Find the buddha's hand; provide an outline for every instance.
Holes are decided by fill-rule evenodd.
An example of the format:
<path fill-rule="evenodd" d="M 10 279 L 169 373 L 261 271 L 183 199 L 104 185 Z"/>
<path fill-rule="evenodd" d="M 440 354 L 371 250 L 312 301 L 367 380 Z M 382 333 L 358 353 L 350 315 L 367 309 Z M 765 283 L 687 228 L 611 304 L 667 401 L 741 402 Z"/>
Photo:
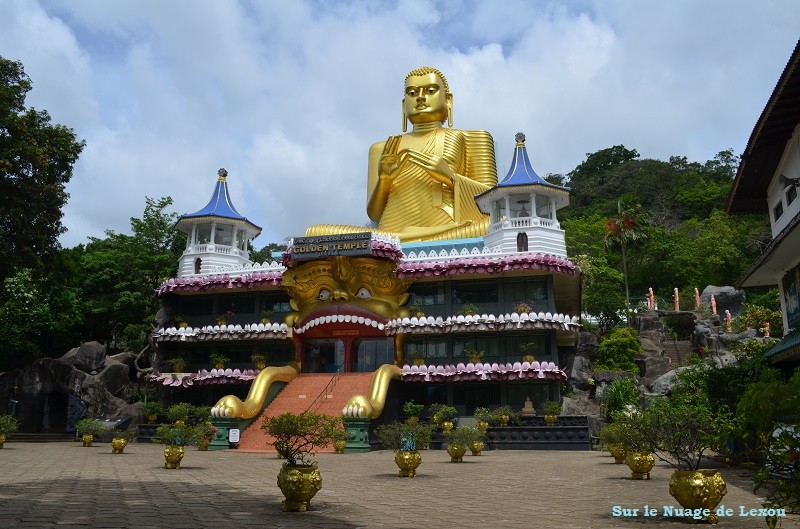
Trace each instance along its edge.
<path fill-rule="evenodd" d="M 400 168 L 404 161 L 405 153 L 401 157 L 398 153 L 398 148 L 400 141 L 400 137 L 392 137 L 385 143 L 383 151 L 379 160 L 379 176 L 381 180 L 391 182 L 400 173 Z"/>
<path fill-rule="evenodd" d="M 404 158 L 401 163 L 405 162 L 413 164 L 423 169 L 427 172 L 436 180 L 446 185 L 451 186 L 454 184 L 456 177 L 455 173 L 443 157 L 412 150 L 408 150 Z"/>

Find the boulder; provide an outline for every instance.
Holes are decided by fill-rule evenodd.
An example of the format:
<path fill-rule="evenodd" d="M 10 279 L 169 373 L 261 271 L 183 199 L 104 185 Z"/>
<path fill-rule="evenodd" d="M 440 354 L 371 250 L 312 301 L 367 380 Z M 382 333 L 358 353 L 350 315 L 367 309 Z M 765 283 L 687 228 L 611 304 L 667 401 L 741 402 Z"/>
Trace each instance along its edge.
<path fill-rule="evenodd" d="M 589 379 L 592 379 L 593 367 L 591 361 L 586 357 L 576 355 L 573 360 L 572 369 L 570 370 L 569 379 L 571 385 L 578 389 L 586 391 L 590 389 Z"/>
<path fill-rule="evenodd" d="M 690 366 L 683 366 L 667 372 L 654 380 L 650 388 L 650 393 L 654 395 L 665 395 L 669 394 L 676 381 L 676 378 L 679 373 L 685 371 L 686 369 L 690 369 Z"/>
<path fill-rule="evenodd" d="M 643 377 L 641 383 L 648 391 L 652 391 L 652 388 L 654 381 L 672 369 L 671 364 L 671 359 L 668 357 L 655 358 L 657 357 L 649 357 L 645 359 L 643 373 Z"/>
<path fill-rule="evenodd" d="M 724 314 L 728 309 L 734 318 L 741 313 L 746 297 L 744 290 L 738 290 L 731 286 L 717 286 L 709 285 L 703 291 L 701 295 L 701 303 L 708 307 L 710 312 L 711 306 L 711 296 L 713 295 L 716 302 L 718 314 Z"/>
<path fill-rule="evenodd" d="M 104 369 L 95 376 L 105 385 L 108 392 L 113 395 L 118 396 L 123 389 L 130 385 L 130 367 L 121 362 L 109 358 Z"/>
<path fill-rule="evenodd" d="M 597 359 L 597 352 L 599 345 L 599 338 L 595 333 L 582 331 L 578 333 L 577 341 L 575 349 L 576 356 L 578 355 L 586 357 L 592 360 Z"/>
<path fill-rule="evenodd" d="M 718 338 L 722 344 L 726 346 L 736 343 L 745 341 L 749 339 L 753 339 L 757 338 L 758 334 L 756 329 L 751 328 L 744 331 L 740 333 L 724 333 L 720 334 Z"/>
<path fill-rule="evenodd" d="M 106 359 L 106 347 L 96 341 L 84 343 L 79 347 L 74 360 L 74 367 L 88 373 L 95 374 L 103 369 Z"/>
<path fill-rule="evenodd" d="M 644 351 L 644 355 L 646 358 L 655 357 L 659 358 L 665 356 L 665 349 L 663 345 L 664 341 L 664 336 L 663 332 L 655 330 L 641 331 L 638 338 L 640 344 Z"/>
<path fill-rule="evenodd" d="M 635 323 L 637 329 L 640 333 L 644 331 L 663 331 L 664 327 L 657 312 L 642 312 L 636 314 Z"/>

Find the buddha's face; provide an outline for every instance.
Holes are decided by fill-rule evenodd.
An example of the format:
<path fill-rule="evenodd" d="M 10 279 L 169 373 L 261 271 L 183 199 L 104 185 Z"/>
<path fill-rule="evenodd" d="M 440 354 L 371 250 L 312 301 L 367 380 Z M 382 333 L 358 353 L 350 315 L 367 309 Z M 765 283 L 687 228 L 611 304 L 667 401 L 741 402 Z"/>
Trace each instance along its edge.
<path fill-rule="evenodd" d="M 432 73 L 410 76 L 406 81 L 403 103 L 405 114 L 413 124 L 433 122 L 442 123 L 446 118 L 450 95 L 445 92 L 443 83 L 437 74 Z"/>

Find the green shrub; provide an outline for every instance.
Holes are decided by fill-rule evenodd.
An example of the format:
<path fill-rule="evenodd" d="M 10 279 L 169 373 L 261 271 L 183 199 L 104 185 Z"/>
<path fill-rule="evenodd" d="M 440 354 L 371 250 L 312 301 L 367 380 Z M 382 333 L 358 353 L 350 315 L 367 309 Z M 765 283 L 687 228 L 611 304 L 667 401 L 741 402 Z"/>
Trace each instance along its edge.
<path fill-rule="evenodd" d="M 383 424 L 377 427 L 374 432 L 384 449 L 396 451 L 403 449 L 403 440 L 412 439 L 417 448 L 423 449 L 428 447 L 432 439 L 433 426 L 428 424 L 401 422 L 396 421 L 391 423 Z"/>
<path fill-rule="evenodd" d="M 192 412 L 194 408 L 191 404 L 187 403 L 176 403 L 168 407 L 166 411 L 166 416 L 169 421 L 173 423 L 180 420 L 187 420 L 189 416 Z"/>
<path fill-rule="evenodd" d="M 671 333 L 676 340 L 686 340 L 690 339 L 694 331 L 695 325 L 694 317 L 687 314 L 683 315 L 673 315 L 662 317 L 660 320 Z"/>
<path fill-rule="evenodd" d="M 0 415 L 0 434 L 4 435 L 9 436 L 17 431 L 19 427 L 19 419 L 11 415 Z"/>
<path fill-rule="evenodd" d="M 443 436 L 447 439 L 449 444 L 454 445 L 463 445 L 469 447 L 474 442 L 479 440 L 483 437 L 478 428 L 462 426 L 444 433 Z"/>
<path fill-rule="evenodd" d="M 409 417 L 419 417 L 424 409 L 424 404 L 416 404 L 413 400 L 409 400 L 403 404 L 403 412 Z"/>
<path fill-rule="evenodd" d="M 781 337 L 783 334 L 783 322 L 780 310 L 773 310 L 768 308 L 755 305 L 746 304 L 741 314 L 733 320 L 733 331 L 740 332 L 746 329 L 751 328 L 761 331 L 764 327 L 764 322 L 769 322 L 770 326 L 770 337 Z"/>
<path fill-rule="evenodd" d="M 636 355 L 644 352 L 638 341 L 636 331 L 627 327 L 625 328 L 615 329 L 606 335 L 602 340 L 598 349 L 598 361 L 595 367 L 595 371 L 607 370 L 612 371 L 629 371 L 639 375 L 639 368 L 635 361 Z"/>
<path fill-rule="evenodd" d="M 179 425 L 161 425 L 156 430 L 153 442 L 161 444 L 177 446 L 183 446 L 195 444 L 199 440 L 200 432 L 196 427 L 192 427 L 185 424 Z"/>
<path fill-rule="evenodd" d="M 81 436 L 86 435 L 99 436 L 103 435 L 105 428 L 102 422 L 96 419 L 88 418 L 83 418 L 76 425 L 76 429 L 77 435 Z"/>
<path fill-rule="evenodd" d="M 562 411 L 562 407 L 560 403 L 555 401 L 546 401 L 541 405 L 541 410 L 543 415 L 557 415 L 555 416 L 561 415 Z"/>
<path fill-rule="evenodd" d="M 606 420 L 612 420 L 613 414 L 623 410 L 627 405 L 639 405 L 639 389 L 637 384 L 633 379 L 626 378 L 613 381 L 603 394 L 603 399 L 605 404 L 606 416 Z"/>
<path fill-rule="evenodd" d="M 324 447 L 339 439 L 346 439 L 347 435 L 343 425 L 341 417 L 336 417 L 310 412 L 304 412 L 299 414 L 285 413 L 275 417 L 266 417 L 263 422 L 262 427 L 267 433 L 275 438 L 274 445 L 280 457 L 286 460 L 286 466 L 307 466 L 315 464 L 310 459 L 314 454 L 314 450 L 318 447 Z"/>

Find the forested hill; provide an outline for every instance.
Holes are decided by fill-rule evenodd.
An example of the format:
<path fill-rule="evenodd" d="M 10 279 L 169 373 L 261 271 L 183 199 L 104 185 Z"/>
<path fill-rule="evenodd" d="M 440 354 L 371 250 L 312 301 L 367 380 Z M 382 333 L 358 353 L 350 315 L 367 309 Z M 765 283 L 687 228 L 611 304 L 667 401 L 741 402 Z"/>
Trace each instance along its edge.
<path fill-rule="evenodd" d="M 613 283 L 622 286 L 622 262 L 619 244 L 607 248 L 605 236 L 609 220 L 619 217 L 621 200 L 643 221 L 635 229 L 641 236 L 627 245 L 627 259 L 630 293 L 632 298 L 644 296 L 650 286 L 660 295 L 670 299 L 674 287 L 686 293 L 710 285 L 729 285 L 734 283 L 770 241 L 769 221 L 766 215 L 727 215 L 722 208 L 730 190 L 739 161 L 730 148 L 705 162 L 690 162 L 683 156 L 673 156 L 667 161 L 640 158 L 638 152 L 622 146 L 615 146 L 589 154 L 582 163 L 566 176 L 553 175 L 550 180 L 570 186 L 570 206 L 558 213 L 565 232 L 569 257 L 578 261 L 590 276 L 587 280 L 601 282 L 609 289 Z"/>

